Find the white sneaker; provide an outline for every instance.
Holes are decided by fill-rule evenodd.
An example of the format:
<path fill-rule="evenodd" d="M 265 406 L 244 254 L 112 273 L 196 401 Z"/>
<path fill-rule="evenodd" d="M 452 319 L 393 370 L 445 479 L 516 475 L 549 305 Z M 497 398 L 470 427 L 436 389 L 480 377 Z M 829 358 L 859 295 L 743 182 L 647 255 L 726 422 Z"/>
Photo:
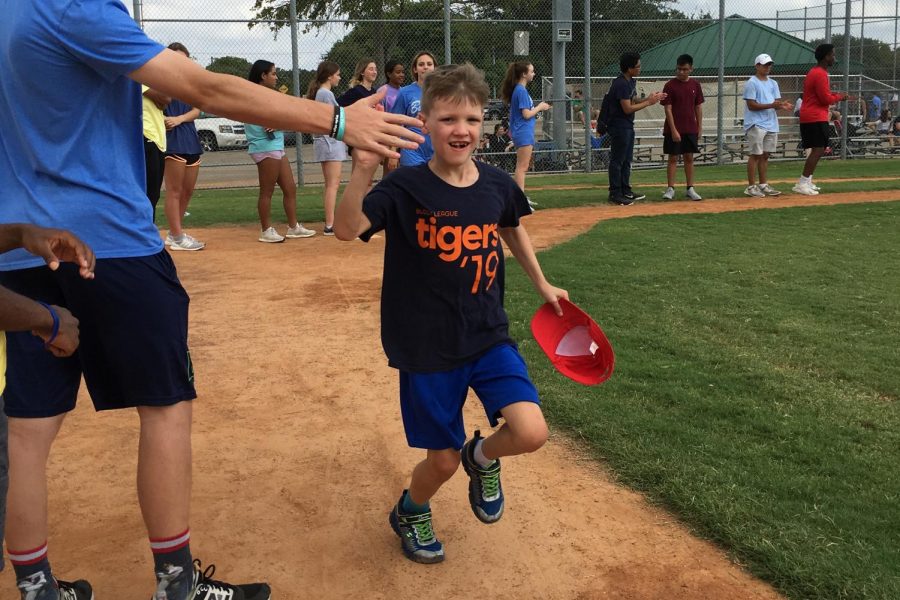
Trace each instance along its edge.
<path fill-rule="evenodd" d="M 765 193 L 760 189 L 758 185 L 751 185 L 744 189 L 744 195 L 752 197 L 764 197 Z"/>
<path fill-rule="evenodd" d="M 699 201 L 703 198 L 695 191 L 693 187 L 688 187 L 686 193 L 687 198 L 694 201 Z"/>
<path fill-rule="evenodd" d="M 305 238 L 314 236 L 316 233 L 316 231 L 305 228 L 302 224 L 298 222 L 296 226 L 292 228 L 289 228 L 286 232 L 285 237 L 290 238 Z"/>
<path fill-rule="evenodd" d="M 261 233 L 257 241 L 268 243 L 277 243 L 282 242 L 286 239 L 279 234 L 274 227 L 270 227 L 262 232 Z"/>
<path fill-rule="evenodd" d="M 662 198 L 665 200 L 673 200 L 675 195 L 675 189 L 672 187 L 667 187 L 665 192 L 663 193 Z"/>
<path fill-rule="evenodd" d="M 758 185 L 759 190 L 766 196 L 779 196 L 782 192 L 779 191 L 770 186 L 768 183 Z"/>
<path fill-rule="evenodd" d="M 811 182 L 810 183 L 810 187 L 817 192 L 821 192 L 821 188 L 818 186 Z"/>
<path fill-rule="evenodd" d="M 205 243 L 199 241 L 187 234 L 183 234 L 182 239 L 178 241 L 170 235 L 167 236 L 167 240 L 170 250 L 177 251 L 197 251 L 205 248 Z"/>
<path fill-rule="evenodd" d="M 191 214 L 190 212 L 186 211 L 183 214 L 183 218 L 189 217 Z"/>
<path fill-rule="evenodd" d="M 792 191 L 796 193 L 810 196 L 820 194 L 811 185 L 803 183 L 797 183 L 792 187 Z"/>

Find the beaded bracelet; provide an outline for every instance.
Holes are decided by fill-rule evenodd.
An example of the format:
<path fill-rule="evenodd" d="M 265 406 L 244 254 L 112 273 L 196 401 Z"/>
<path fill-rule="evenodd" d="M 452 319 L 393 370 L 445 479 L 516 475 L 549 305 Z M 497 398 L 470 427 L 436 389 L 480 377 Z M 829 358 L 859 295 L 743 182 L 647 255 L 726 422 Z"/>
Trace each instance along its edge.
<path fill-rule="evenodd" d="M 52 319 L 52 327 L 50 336 L 45 343 L 45 347 L 49 347 L 58 336 L 60 325 L 60 321 L 58 313 L 49 305 L 43 302 L 37 302 L 49 311 Z"/>
<path fill-rule="evenodd" d="M 344 136 L 345 130 L 345 121 L 344 108 L 340 106 L 340 113 L 339 124 L 336 136 L 335 137 L 338 141 L 342 141 Z"/>

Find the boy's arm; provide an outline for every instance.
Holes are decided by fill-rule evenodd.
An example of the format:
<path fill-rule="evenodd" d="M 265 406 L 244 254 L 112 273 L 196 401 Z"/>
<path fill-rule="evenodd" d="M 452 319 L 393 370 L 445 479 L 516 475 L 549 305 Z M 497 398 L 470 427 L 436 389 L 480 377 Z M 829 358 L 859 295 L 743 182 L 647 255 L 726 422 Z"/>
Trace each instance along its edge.
<path fill-rule="evenodd" d="M 362 210 L 362 204 L 374 174 L 381 160 L 379 155 L 359 148 L 354 148 L 354 157 L 356 161 L 356 168 L 352 171 L 350 180 L 345 189 L 341 200 L 337 207 L 335 214 L 334 231 L 335 237 L 343 241 L 350 241 L 355 239 L 361 234 L 371 228 L 371 223 Z"/>
<path fill-rule="evenodd" d="M 130 78 L 208 112 L 243 122 L 255 123 L 280 130 L 322 134 L 330 134 L 334 108 L 323 103 L 288 96 L 238 77 L 208 71 L 180 53 L 166 49 L 129 74 Z M 383 92 L 362 100 L 345 109 L 345 126 L 344 141 L 350 146 L 374 151 L 384 156 L 398 156 L 389 147 L 415 148 L 424 141 L 423 137 L 408 130 L 404 126 L 423 126 L 420 121 L 402 115 L 380 112 L 373 107 L 385 97 Z"/>
<path fill-rule="evenodd" d="M 552 304 L 557 315 L 562 316 L 562 310 L 558 303 L 559 299 L 569 299 L 568 291 L 551 285 L 545 278 L 536 256 L 529 235 L 521 223 L 516 227 L 500 228 L 500 234 L 502 239 L 533 283 L 538 294 L 547 302 Z"/>
<path fill-rule="evenodd" d="M 681 142 L 681 136 L 676 127 L 672 107 L 670 104 L 664 105 L 665 118 L 669 125 L 673 141 L 677 142 Z"/>
<path fill-rule="evenodd" d="M 702 120 L 703 117 L 702 104 L 695 104 L 695 111 L 696 119 L 698 127 L 697 132 L 697 136 L 698 142 L 701 138 L 703 125 Z"/>

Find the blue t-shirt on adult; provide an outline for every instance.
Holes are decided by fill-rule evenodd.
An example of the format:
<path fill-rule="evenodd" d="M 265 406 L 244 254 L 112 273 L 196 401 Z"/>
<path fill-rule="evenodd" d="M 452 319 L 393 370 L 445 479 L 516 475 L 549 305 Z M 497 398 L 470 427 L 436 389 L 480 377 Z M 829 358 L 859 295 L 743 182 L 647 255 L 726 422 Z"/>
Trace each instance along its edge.
<path fill-rule="evenodd" d="M 509 134 L 516 148 L 535 144 L 535 117 L 527 119 L 522 115 L 522 110 L 534 108 L 534 104 L 532 99 L 526 89 L 522 84 L 517 84 L 512 93 L 510 102 L 509 121 Z"/>
<path fill-rule="evenodd" d="M 612 83 L 608 92 L 608 100 L 609 116 L 607 120 L 608 126 L 629 129 L 633 129 L 635 117 L 635 113 L 626 114 L 621 105 L 622 100 L 633 100 L 636 94 L 636 80 L 633 78 L 625 78 L 623 74 L 612 81 Z"/>
<path fill-rule="evenodd" d="M 406 115 L 417 119 L 421 108 L 422 88 L 416 83 L 411 84 L 400 88 L 395 102 L 391 109 L 391 113 Z M 400 149 L 400 166 L 413 166 L 427 163 L 433 155 L 433 149 L 430 136 L 423 134 L 420 128 L 414 127 L 408 127 L 412 131 L 425 137 L 425 142 L 413 150 L 405 149 Z"/>
<path fill-rule="evenodd" d="M 427 164 L 394 170 L 368 194 L 363 203 L 363 211 L 373 226 L 359 237 L 366 242 L 378 231 L 386 230 L 386 240 L 381 301 L 382 344 L 392 367 L 411 372 L 432 372 L 454 369 L 476 358 L 500 343 L 512 343 L 508 333 L 508 318 L 503 308 L 504 256 L 498 228 L 518 226 L 520 218 L 531 212 L 524 194 L 506 172 L 477 161 L 479 179 L 470 187 L 454 187 L 433 173 Z"/>
<path fill-rule="evenodd" d="M 0 25 L 0 68 L 5 75 L 0 78 L 0 113 L 8 116 L 0 141 L 0 222 L 23 222 L 70 229 L 93 248 L 98 258 L 147 257 L 164 249 L 145 190 L 145 168 L 142 135 L 141 85 L 125 77 L 161 52 L 164 47 L 148 38 L 130 17 L 121 0 L 76 1 L 72 0 L 43 0 L 39 2 L 2 1 Z M 41 259 L 19 250 L 0 255 L 0 271 L 44 265 Z"/>
<path fill-rule="evenodd" d="M 743 96 L 744 100 L 754 100 L 761 104 L 770 104 L 781 97 L 780 91 L 777 81 L 771 78 L 762 81 L 754 75 L 746 82 Z M 755 126 L 769 132 L 779 132 L 779 125 L 776 110 L 773 108 L 756 111 L 749 108 L 745 103 L 743 127 L 745 131 Z"/>
<path fill-rule="evenodd" d="M 167 141 L 167 154 L 193 154 L 198 155 L 203 153 L 194 122 L 190 121 L 179 125 L 166 131 Z M 193 110 L 193 107 L 182 101 L 177 99 L 173 99 L 163 112 L 166 117 L 174 117 L 183 115 Z"/>

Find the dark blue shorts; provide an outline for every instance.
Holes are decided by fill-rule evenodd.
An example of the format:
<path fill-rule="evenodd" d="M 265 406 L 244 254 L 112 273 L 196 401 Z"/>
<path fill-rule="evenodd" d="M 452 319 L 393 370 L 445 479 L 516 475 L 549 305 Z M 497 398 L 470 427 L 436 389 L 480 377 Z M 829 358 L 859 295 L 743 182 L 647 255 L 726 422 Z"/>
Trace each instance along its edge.
<path fill-rule="evenodd" d="M 193 381 L 193 371 L 187 343 L 189 297 L 179 282 L 174 264 L 166 250 L 152 256 L 134 258 L 102 259 L 97 261 L 94 280 L 83 280 L 74 265 L 63 263 L 55 273 L 46 267 L 0 272 L 0 284 L 34 299 L 68 308 L 80 321 L 80 347 L 70 358 L 56 358 L 44 349 L 42 340 L 27 332 L 7 333 L 7 385 L 4 395 L 6 414 L 11 417 L 32 418 L 56 416 L 74 409 L 82 373 L 96 410 L 105 410 L 141 406 L 167 406 L 196 397 Z"/>
<path fill-rule="evenodd" d="M 496 427 L 503 408 L 511 404 L 524 401 L 539 404 L 538 392 L 530 379 L 523 359 L 514 346 L 502 344 L 493 348 L 477 359 L 453 370 L 429 373 L 400 372 L 400 395 L 402 416 L 408 444 L 412 447 L 437 450 L 452 448 L 461 450 L 466 438 L 462 409 L 471 386 L 481 401 L 491 426 Z"/>

